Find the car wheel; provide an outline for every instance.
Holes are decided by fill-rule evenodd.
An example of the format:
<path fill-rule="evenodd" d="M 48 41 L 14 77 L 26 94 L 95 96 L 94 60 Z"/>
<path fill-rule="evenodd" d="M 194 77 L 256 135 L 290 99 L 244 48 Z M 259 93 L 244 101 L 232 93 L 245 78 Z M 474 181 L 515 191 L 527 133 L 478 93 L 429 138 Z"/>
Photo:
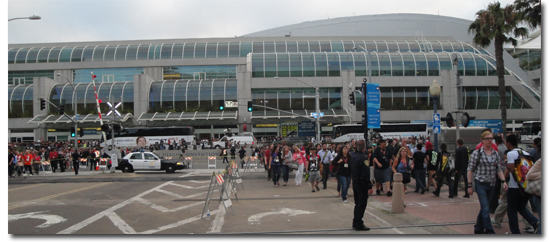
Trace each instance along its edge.
<path fill-rule="evenodd" d="M 168 165 L 166 168 L 166 173 L 174 173 L 175 171 L 176 170 L 174 165 Z"/>
<path fill-rule="evenodd" d="M 133 167 L 130 165 L 125 165 L 122 170 L 124 174 L 125 173 L 132 173 L 133 171 Z"/>

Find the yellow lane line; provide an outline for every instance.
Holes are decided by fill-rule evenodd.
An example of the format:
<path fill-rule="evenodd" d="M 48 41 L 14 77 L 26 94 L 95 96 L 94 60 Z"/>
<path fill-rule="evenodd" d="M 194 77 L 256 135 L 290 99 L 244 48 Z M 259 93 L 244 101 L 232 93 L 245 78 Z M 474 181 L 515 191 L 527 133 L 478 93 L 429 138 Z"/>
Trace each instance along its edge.
<path fill-rule="evenodd" d="M 8 191 L 8 192 L 15 191 L 19 190 L 24 189 L 35 187 L 44 185 L 46 184 L 39 184 L 35 185 L 29 186 L 17 188 L 9 190 Z"/>
<path fill-rule="evenodd" d="M 9 210 L 20 207 L 30 204 L 46 200 L 50 199 L 69 194 L 87 190 L 90 189 L 106 185 L 112 182 L 107 182 L 109 183 L 104 183 L 93 185 L 94 186 L 84 187 L 79 189 L 56 194 L 41 198 L 25 202 L 14 205 L 8 207 L 8 211 Z"/>

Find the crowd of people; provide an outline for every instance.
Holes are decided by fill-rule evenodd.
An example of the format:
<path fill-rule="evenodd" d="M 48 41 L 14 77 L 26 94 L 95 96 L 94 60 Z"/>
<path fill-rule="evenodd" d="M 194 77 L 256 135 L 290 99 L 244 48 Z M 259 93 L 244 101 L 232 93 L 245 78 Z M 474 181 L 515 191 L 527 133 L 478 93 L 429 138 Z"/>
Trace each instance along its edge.
<path fill-rule="evenodd" d="M 433 196 L 440 196 L 444 185 L 448 186 L 448 198 L 458 197 L 459 187 L 464 190 L 463 198 L 469 198 L 475 191 L 480 202 L 480 210 L 474 230 L 475 233 L 494 233 L 493 226 L 501 227 L 504 215 L 508 215 L 511 233 L 540 233 L 541 199 L 537 196 L 531 196 L 521 191 L 511 174 L 514 170 L 514 163 L 518 155 L 518 135 L 511 133 L 503 139 L 502 134 L 493 134 L 490 129 L 485 129 L 481 135 L 479 144 L 473 149 L 466 147 L 462 139 L 456 139 L 456 151 L 452 154 L 448 151 L 447 144 L 441 142 L 436 153 L 433 144 L 426 137 L 394 139 L 381 139 L 374 141 L 367 147 L 364 141 L 353 141 L 343 144 L 324 144 L 286 145 L 285 141 L 278 145 L 274 144 L 251 148 L 250 154 L 258 156 L 267 173 L 267 181 L 272 182 L 274 187 L 289 186 L 291 171 L 294 170 L 294 186 L 302 186 L 302 181 L 308 182 L 312 192 L 319 192 L 323 189 L 327 189 L 327 181 L 331 181 L 330 177 L 335 177 L 338 195 L 344 203 L 348 202 L 349 188 L 353 186 L 353 194 L 357 210 L 365 206 L 369 195 L 378 195 L 393 196 L 393 173 L 403 173 L 404 193 L 414 187 L 414 192 L 424 194 L 432 189 Z M 533 144 L 533 149 L 522 153 L 532 157 L 535 164 L 527 175 L 528 179 L 540 179 L 541 151 L 541 141 L 538 137 Z M 358 230 L 368 230 L 362 222 L 360 212 L 355 211 L 353 227 Z M 523 218 L 524 227 L 521 231 L 518 226 L 518 212 Z M 539 218 L 533 215 L 530 204 L 534 206 Z M 246 150 L 242 148 L 241 162 L 246 154 Z M 407 187 L 413 180 L 415 184 Z M 354 163 L 354 159 L 363 159 Z M 232 161 L 235 158 L 232 151 Z M 447 164 L 454 164 L 453 168 Z M 460 186 L 461 179 L 464 185 Z"/>

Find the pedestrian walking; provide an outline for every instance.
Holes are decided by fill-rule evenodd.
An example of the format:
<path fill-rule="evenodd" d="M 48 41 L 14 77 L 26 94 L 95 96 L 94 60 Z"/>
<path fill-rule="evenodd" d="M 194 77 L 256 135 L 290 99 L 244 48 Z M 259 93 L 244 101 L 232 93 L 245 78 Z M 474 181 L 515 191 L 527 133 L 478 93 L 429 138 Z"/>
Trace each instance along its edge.
<path fill-rule="evenodd" d="M 300 186 L 302 182 L 302 180 L 304 173 L 304 165 L 306 162 L 305 156 L 305 152 L 300 150 L 299 149 L 296 145 L 294 146 L 293 147 L 294 151 L 293 156 L 293 161 L 298 163 L 298 169 L 295 174 L 296 175 L 295 180 L 295 186 Z"/>
<path fill-rule="evenodd" d="M 475 188 L 480 204 L 480 208 L 474 228 L 474 234 L 495 234 L 494 230 L 491 223 L 489 209 L 489 204 L 494 188 L 496 181 L 496 173 L 501 180 L 505 191 L 508 189 L 504 176 L 500 162 L 500 158 L 497 151 L 492 148 L 492 143 L 493 137 L 491 131 L 484 131 L 481 135 L 482 148 L 476 150 L 471 154 L 468 169 L 468 183 L 467 187 L 469 196 L 473 194 L 473 189 L 472 184 L 475 183 Z"/>
<path fill-rule="evenodd" d="M 509 221 L 510 230 L 512 234 L 521 234 L 519 227 L 517 214 L 520 213 L 524 220 L 527 220 L 534 229 L 536 234 L 539 226 L 539 220 L 532 214 L 530 209 L 527 209 L 527 204 L 531 196 L 520 190 L 519 186 L 515 179 L 512 176 L 509 181 L 507 197 L 508 201 L 507 213 Z M 518 139 L 516 135 L 512 134 L 506 136 L 505 145 L 508 148 L 506 169 L 512 174 L 515 172 L 515 162 L 519 157 L 521 149 L 518 148 Z M 529 156 L 528 152 L 522 151 L 523 155 Z"/>
<path fill-rule="evenodd" d="M 279 181 L 281 174 L 281 155 L 279 151 L 280 146 L 276 145 L 275 145 L 271 153 L 269 167 L 272 171 L 272 178 L 274 185 L 274 187 L 278 187 L 280 185 Z"/>
<path fill-rule="evenodd" d="M 463 139 L 459 138 L 456 142 L 457 146 L 455 153 L 455 165 L 456 167 L 454 176 L 453 191 L 453 196 L 458 196 L 458 189 L 459 181 L 461 177 L 464 179 L 464 184 L 468 184 L 467 170 L 468 166 L 469 159 L 468 154 L 468 150 L 466 146 L 464 146 Z M 465 193 L 464 198 L 469 198 L 469 194 L 467 192 L 466 185 L 465 188 Z"/>
<path fill-rule="evenodd" d="M 351 160 L 350 164 L 350 168 L 353 187 L 355 207 L 354 205 L 354 215 L 353 219 L 352 226 L 355 230 L 362 231 L 367 231 L 371 229 L 364 225 L 363 217 L 367 206 L 368 198 L 368 192 L 372 187 L 370 179 L 370 172 L 368 166 L 369 162 L 365 153 L 365 147 L 366 145 L 364 140 L 359 140 L 356 145 L 357 151 Z"/>
<path fill-rule="evenodd" d="M 446 179 L 447 183 L 449 187 L 449 198 L 454 198 L 453 191 L 453 186 L 451 178 L 454 170 L 447 170 L 446 168 L 449 162 L 451 162 L 451 154 L 447 150 L 447 146 L 445 143 L 441 143 L 440 148 L 441 151 L 438 154 L 436 166 L 437 168 L 436 177 L 437 185 L 437 189 L 432 193 L 436 196 L 439 196 L 443 183 L 443 179 Z"/>
<path fill-rule="evenodd" d="M 308 172 L 309 178 L 308 178 L 311 185 L 312 191 L 314 193 L 316 188 L 318 192 L 320 190 L 318 185 L 321 180 L 320 167 L 321 166 L 320 162 L 320 158 L 317 154 L 317 152 L 314 148 L 309 150 L 310 154 L 307 157 L 307 165 L 306 172 Z"/>
<path fill-rule="evenodd" d="M 348 147 L 344 146 L 337 155 L 332 162 L 333 166 L 338 166 L 337 177 L 338 181 L 341 186 L 341 198 L 344 203 L 348 202 L 347 201 L 347 196 L 351 181 L 351 173 L 350 166 L 352 157 L 351 156 Z"/>
<path fill-rule="evenodd" d="M 73 149 L 71 156 L 72 157 L 73 167 L 76 176 L 77 174 L 78 176 L 79 164 L 79 160 L 81 156 L 78 151 L 77 149 Z"/>
<path fill-rule="evenodd" d="M 283 186 L 287 186 L 289 178 L 290 167 L 289 166 L 292 161 L 292 153 L 289 146 L 283 146 L 283 152 L 282 156 L 281 156 L 283 160 L 282 165 L 282 172 L 283 182 L 284 182 Z"/>
<path fill-rule="evenodd" d="M 320 161 L 322 165 L 322 175 L 323 189 L 327 189 L 327 182 L 329 178 L 330 174 L 330 165 L 332 160 L 334 159 L 331 152 L 327 150 L 327 146 L 326 144 L 322 144 L 322 150 L 318 151 L 318 156 L 322 158 L 321 159 Z"/>

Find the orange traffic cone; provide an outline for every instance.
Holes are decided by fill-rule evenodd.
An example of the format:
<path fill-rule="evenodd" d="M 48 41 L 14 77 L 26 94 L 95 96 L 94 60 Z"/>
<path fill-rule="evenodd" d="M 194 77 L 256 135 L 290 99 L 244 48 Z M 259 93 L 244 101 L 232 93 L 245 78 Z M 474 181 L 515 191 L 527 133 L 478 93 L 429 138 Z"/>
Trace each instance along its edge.
<path fill-rule="evenodd" d="M 99 171 L 99 166 L 97 164 L 95 170 L 98 171 Z"/>

